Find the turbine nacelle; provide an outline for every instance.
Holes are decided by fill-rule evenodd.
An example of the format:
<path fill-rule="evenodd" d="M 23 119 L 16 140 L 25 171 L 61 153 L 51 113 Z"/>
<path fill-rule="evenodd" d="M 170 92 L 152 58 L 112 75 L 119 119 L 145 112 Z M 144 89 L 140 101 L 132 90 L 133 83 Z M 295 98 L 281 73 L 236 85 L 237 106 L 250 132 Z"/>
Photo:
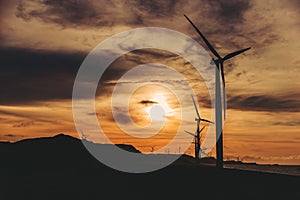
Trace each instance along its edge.
<path fill-rule="evenodd" d="M 223 60 L 222 58 L 217 59 L 213 59 L 212 57 L 210 64 L 215 64 L 218 68 L 219 66 L 219 64 L 224 61 Z"/>

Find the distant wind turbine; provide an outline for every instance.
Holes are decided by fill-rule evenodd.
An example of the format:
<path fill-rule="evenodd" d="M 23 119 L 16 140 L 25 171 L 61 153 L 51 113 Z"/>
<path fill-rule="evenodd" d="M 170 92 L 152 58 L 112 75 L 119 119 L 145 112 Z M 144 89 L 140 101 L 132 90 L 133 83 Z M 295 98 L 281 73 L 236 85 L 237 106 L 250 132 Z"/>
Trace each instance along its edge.
<path fill-rule="evenodd" d="M 198 160 L 199 160 L 200 157 L 201 159 L 201 138 L 202 134 L 201 133 L 205 127 L 206 126 L 202 127 L 200 131 L 198 132 L 197 130 L 195 134 L 192 133 L 188 131 L 184 131 L 187 133 L 193 136 L 194 137 L 194 141 L 195 147 L 194 146 L 195 155 L 195 159 Z"/>
<path fill-rule="evenodd" d="M 193 96 L 194 95 L 191 95 L 192 97 L 193 102 L 197 116 L 199 118 L 195 118 L 195 121 L 197 121 L 197 130 L 199 130 L 200 121 L 204 121 L 210 123 L 214 123 L 214 122 L 201 118 L 200 115 L 197 105 Z"/>
<path fill-rule="evenodd" d="M 228 54 L 222 58 L 205 37 L 201 32 L 194 24 L 186 15 L 184 15 L 185 17 L 191 24 L 203 40 L 204 41 L 206 45 L 216 58 L 214 59 L 213 60 L 216 65 L 218 70 L 216 70 L 215 78 L 216 82 L 215 88 L 216 90 L 215 95 L 216 95 L 215 99 L 216 123 L 216 135 L 217 137 L 219 132 L 221 134 L 220 135 L 217 141 L 216 147 L 217 167 L 222 168 L 223 168 L 223 140 L 222 119 L 222 113 L 220 83 L 220 72 L 221 70 L 221 74 L 223 83 L 223 87 L 224 119 L 226 118 L 226 114 L 225 89 L 225 82 L 224 69 L 223 62 L 227 60 L 240 54 L 250 49 L 251 47 L 236 51 Z"/>
<path fill-rule="evenodd" d="M 201 148 L 200 147 L 201 133 L 205 127 L 205 125 L 200 131 L 200 122 L 202 121 L 210 123 L 214 123 L 213 122 L 203 118 L 201 118 L 199 111 L 199 110 L 196 103 L 194 98 L 191 94 L 193 102 L 197 116 L 197 118 L 195 118 L 195 120 L 197 123 L 196 133 L 194 134 L 187 131 L 184 131 L 187 133 L 194 136 L 195 141 L 195 159 L 198 160 L 199 158 Z M 201 156 L 200 157 L 201 159 Z"/>
<path fill-rule="evenodd" d="M 81 139 L 84 140 L 86 140 L 86 136 L 82 130 L 80 130 L 81 135 Z"/>

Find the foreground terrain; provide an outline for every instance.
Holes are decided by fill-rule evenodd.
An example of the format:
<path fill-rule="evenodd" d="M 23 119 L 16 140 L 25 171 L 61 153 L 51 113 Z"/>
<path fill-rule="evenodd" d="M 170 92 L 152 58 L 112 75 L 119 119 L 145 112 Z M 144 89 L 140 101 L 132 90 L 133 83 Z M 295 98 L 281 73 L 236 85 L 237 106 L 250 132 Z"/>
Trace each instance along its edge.
<path fill-rule="evenodd" d="M 202 166 L 191 164 L 192 162 L 189 157 L 185 157 L 174 164 L 160 170 L 153 172 L 141 174 L 131 174 L 117 171 L 107 167 L 92 157 L 83 146 L 80 140 L 64 135 L 59 135 L 52 138 L 45 138 L 26 140 L 14 143 L 0 143 L 1 160 L 0 173 L 1 180 L 0 185 L 1 199 L 90 199 L 108 197 L 112 199 L 119 197 L 126 199 L 129 198 L 150 199 L 162 199 L 165 195 L 168 199 L 174 197 L 187 199 L 192 197 L 223 198 L 228 198 L 251 199 L 255 198 L 270 199 L 270 198 L 279 199 L 300 198 L 300 177 L 250 171 L 231 169 L 227 169 L 219 170 L 210 166 Z M 138 153 L 133 147 L 124 145 L 119 147 Z"/>

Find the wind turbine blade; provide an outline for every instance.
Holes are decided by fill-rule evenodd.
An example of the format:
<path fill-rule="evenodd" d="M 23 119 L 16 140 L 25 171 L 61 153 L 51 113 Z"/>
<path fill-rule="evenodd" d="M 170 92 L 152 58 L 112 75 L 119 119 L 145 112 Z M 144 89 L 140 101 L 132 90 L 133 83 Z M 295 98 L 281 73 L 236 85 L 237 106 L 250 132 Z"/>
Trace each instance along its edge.
<path fill-rule="evenodd" d="M 222 95 L 223 104 L 224 116 L 224 121 L 226 118 L 226 93 L 225 84 L 225 80 L 223 68 L 223 63 L 221 63 L 221 70 L 223 82 Z"/>
<path fill-rule="evenodd" d="M 224 120 L 226 117 L 226 109 L 225 94 L 226 91 L 225 86 L 225 82 L 224 67 L 223 62 L 221 62 L 221 73 L 223 85 L 222 91 L 223 89 L 222 94 L 223 92 L 222 96 L 223 94 L 223 102 L 224 116 Z"/>
<path fill-rule="evenodd" d="M 201 121 L 203 121 L 214 124 L 214 122 L 204 119 L 201 119 Z"/>
<path fill-rule="evenodd" d="M 187 133 L 193 136 L 194 138 L 195 136 L 196 135 L 190 132 L 186 131 L 184 131 Z"/>
<path fill-rule="evenodd" d="M 221 73 L 223 84 L 223 91 L 225 88 L 225 81 L 224 68 L 223 62 L 221 62 Z"/>
<path fill-rule="evenodd" d="M 231 53 L 227 54 L 223 59 L 224 61 L 229 59 L 242 53 L 252 48 L 250 47 L 248 48 L 247 48 Z"/>
<path fill-rule="evenodd" d="M 199 119 L 201 119 L 197 106 L 194 98 L 193 95 L 191 95 L 192 97 L 193 102 L 197 115 Z"/>
<path fill-rule="evenodd" d="M 209 42 L 201 32 L 188 17 L 184 14 L 185 17 L 191 24 L 201 37 L 206 44 L 207 46 L 210 50 L 216 57 L 220 59 L 221 57 Z"/>
<path fill-rule="evenodd" d="M 202 127 L 199 133 L 200 133 L 204 130 L 205 126 L 203 127 Z"/>

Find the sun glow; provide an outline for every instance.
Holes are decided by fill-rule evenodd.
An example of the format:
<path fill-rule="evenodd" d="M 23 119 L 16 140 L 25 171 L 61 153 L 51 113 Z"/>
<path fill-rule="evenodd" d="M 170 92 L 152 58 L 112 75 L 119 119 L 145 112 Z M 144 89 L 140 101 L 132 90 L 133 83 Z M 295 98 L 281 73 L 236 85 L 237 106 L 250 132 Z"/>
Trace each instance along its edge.
<path fill-rule="evenodd" d="M 166 118 L 174 115 L 174 111 L 168 104 L 163 94 L 159 93 L 157 93 L 150 99 L 149 100 L 157 103 L 150 105 L 145 108 L 145 110 L 148 114 L 152 121 L 162 121 L 166 120 Z"/>

